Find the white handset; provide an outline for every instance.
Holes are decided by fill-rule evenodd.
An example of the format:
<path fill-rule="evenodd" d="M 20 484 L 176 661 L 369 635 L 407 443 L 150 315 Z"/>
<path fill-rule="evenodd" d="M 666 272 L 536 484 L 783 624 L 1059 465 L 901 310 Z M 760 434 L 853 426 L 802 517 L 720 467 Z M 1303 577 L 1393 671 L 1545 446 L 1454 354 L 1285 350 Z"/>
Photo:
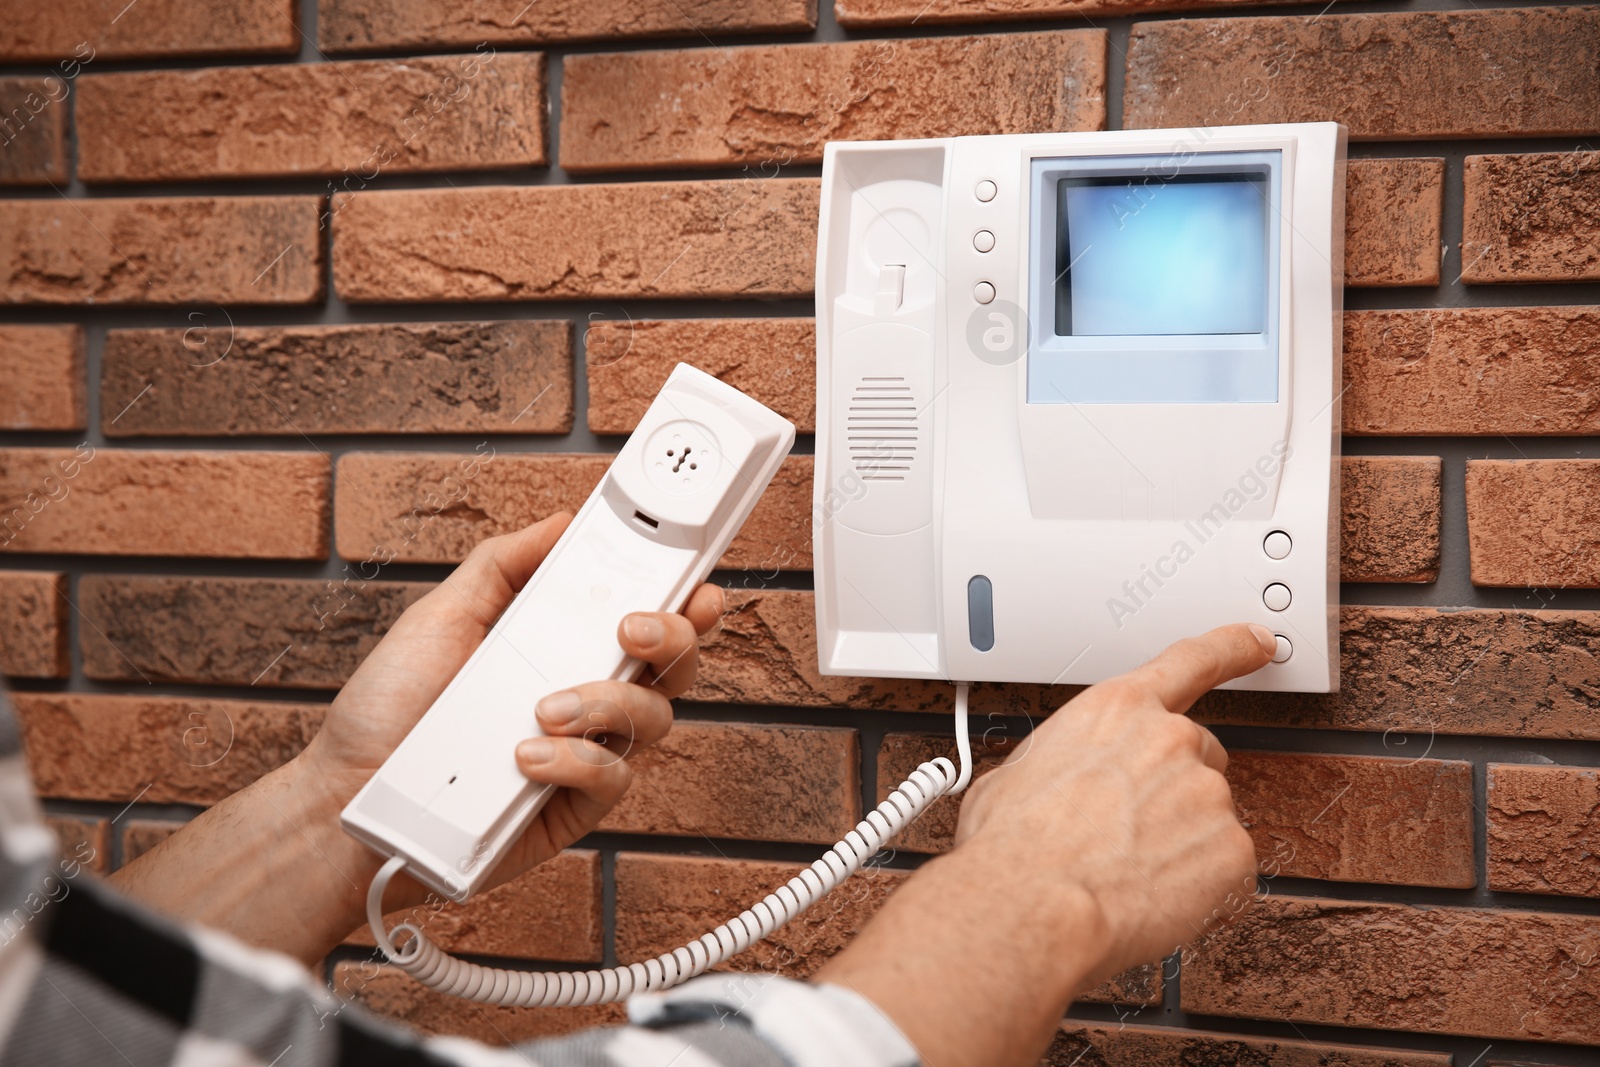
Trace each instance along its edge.
<path fill-rule="evenodd" d="M 477 891 L 554 790 L 524 778 L 513 759 L 516 743 L 539 732 L 533 707 L 546 694 L 587 682 L 635 677 L 642 664 L 624 655 L 615 636 L 622 617 L 634 611 L 679 611 L 722 556 L 794 443 L 795 426 L 731 386 L 685 364 L 679 364 L 571 525 L 477 650 L 413 730 L 342 812 L 344 829 L 383 855 L 404 859 L 406 871 L 442 895 L 461 902 Z"/>

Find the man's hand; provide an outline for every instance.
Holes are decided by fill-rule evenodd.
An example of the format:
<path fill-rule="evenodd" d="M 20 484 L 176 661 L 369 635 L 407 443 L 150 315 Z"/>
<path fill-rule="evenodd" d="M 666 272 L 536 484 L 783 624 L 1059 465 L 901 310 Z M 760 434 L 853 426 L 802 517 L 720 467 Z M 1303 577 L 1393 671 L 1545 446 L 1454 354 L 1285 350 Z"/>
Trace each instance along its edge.
<path fill-rule="evenodd" d="M 1205 933 L 1207 921 L 1230 892 L 1243 895 L 1253 889 L 1255 862 L 1251 839 L 1238 822 L 1223 772 L 1227 757 L 1214 735 L 1181 715 L 1209 688 L 1264 667 L 1274 651 L 1273 637 L 1262 627 L 1234 625 L 1177 643 L 1146 665 L 1085 691 L 1038 726 L 1006 763 L 976 783 L 963 804 L 954 851 L 926 864 L 897 892 L 857 939 L 821 971 L 816 980 L 853 987 L 884 1010 L 932 1065 L 1037 1063 L 1066 1008 L 1084 989 L 1131 966 L 1152 961 Z"/>
<path fill-rule="evenodd" d="M 662 739 L 673 723 L 670 701 L 692 685 L 697 672 L 697 636 L 712 628 L 723 608 L 722 590 L 707 583 L 694 592 L 683 614 L 637 613 L 624 618 L 616 634 L 623 651 L 648 665 L 639 682 L 598 681 L 547 696 L 530 713 L 529 737 L 515 752 L 519 768 L 533 781 L 561 786 L 497 867 L 490 884 L 501 883 L 550 858 L 591 831 L 622 796 L 632 779 L 626 757 Z M 473 653 L 567 528 L 572 515 L 561 512 L 523 530 L 482 541 L 447 579 L 404 612 L 335 698 L 323 727 L 299 759 L 328 793 L 326 803 L 335 816 L 407 735 Z M 389 905 L 422 899 L 423 889 L 409 878 L 399 878 L 388 899 Z M 534 738 L 534 715 L 546 737 Z"/>
<path fill-rule="evenodd" d="M 158 846 L 113 874 L 112 880 L 129 895 L 177 917 L 225 930 L 250 943 L 280 949 L 311 965 L 364 921 L 364 892 L 383 860 L 341 830 L 338 815 L 447 686 L 554 545 L 572 518 L 563 512 L 516 533 L 485 540 L 443 583 L 405 611 L 335 698 L 320 732 L 300 755 L 199 816 Z M 618 628 L 622 650 L 648 665 L 639 683 L 597 682 L 576 688 L 577 715 L 567 694 L 552 694 L 529 712 L 529 737 L 514 755 L 531 780 L 562 786 L 493 873 L 498 883 L 558 853 L 593 828 L 626 790 L 632 773 L 623 757 L 661 739 L 673 721 L 669 699 L 691 686 L 697 669 L 697 636 L 711 629 L 722 609 L 722 592 L 709 584 L 696 590 L 683 614 L 630 614 Z M 384 901 L 389 910 L 421 902 L 427 894 L 420 884 L 405 876 L 395 878 Z M 535 716 L 545 738 L 533 739 Z"/>
<path fill-rule="evenodd" d="M 1201 935 L 1216 906 L 1230 893 L 1245 897 L 1254 891 L 1255 855 L 1252 840 L 1237 819 L 1226 778 L 1227 753 L 1211 732 L 1183 715 L 1210 688 L 1265 666 L 1275 647 L 1271 634 L 1261 627 L 1227 626 L 1174 644 L 1140 668 L 1092 687 L 1055 713 L 1024 739 L 1005 764 L 974 784 L 961 810 L 956 843 L 1006 857 L 1035 881 L 1077 886 L 1089 896 L 1100 918 L 1105 949 L 1094 979 L 1105 979 L 1135 965 L 1153 961 Z"/>

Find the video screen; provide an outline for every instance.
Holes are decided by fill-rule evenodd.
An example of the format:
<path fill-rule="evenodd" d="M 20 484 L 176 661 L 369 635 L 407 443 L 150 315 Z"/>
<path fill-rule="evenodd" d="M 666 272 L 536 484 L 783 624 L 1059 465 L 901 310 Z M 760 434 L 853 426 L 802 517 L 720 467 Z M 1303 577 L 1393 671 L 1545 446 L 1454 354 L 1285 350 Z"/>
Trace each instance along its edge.
<path fill-rule="evenodd" d="M 1269 175 L 1265 172 L 1187 174 L 1160 181 L 1147 175 L 1061 179 L 1058 184 L 1056 279 L 1056 335 L 1068 336 L 1259 334 L 1266 329 L 1267 299 Z"/>

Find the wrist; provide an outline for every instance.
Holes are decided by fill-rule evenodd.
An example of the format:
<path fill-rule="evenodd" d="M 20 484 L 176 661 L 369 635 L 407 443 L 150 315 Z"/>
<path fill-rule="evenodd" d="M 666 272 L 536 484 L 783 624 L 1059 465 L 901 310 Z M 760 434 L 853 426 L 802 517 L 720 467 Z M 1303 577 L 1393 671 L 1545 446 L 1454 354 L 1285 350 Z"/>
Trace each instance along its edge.
<path fill-rule="evenodd" d="M 330 929 L 341 929 L 340 937 L 366 924 L 366 891 L 383 862 L 382 857 L 342 829 L 339 818 L 352 793 L 331 773 L 307 749 L 257 784 L 270 787 L 273 805 L 312 849 L 305 874 L 326 895 Z M 412 880 L 398 877 L 384 897 L 387 911 L 411 904 L 404 891 Z"/>
<path fill-rule="evenodd" d="M 341 813 L 363 783 L 347 772 L 324 761 L 316 740 L 273 774 L 283 776 L 285 787 L 296 800 L 302 823 L 317 849 L 344 875 L 333 887 L 338 899 L 338 913 L 349 922 L 351 931 L 366 924 L 366 893 L 371 882 L 386 859 L 345 831 L 340 822 Z M 403 871 L 393 879 L 384 896 L 384 914 L 421 904 L 428 891 Z"/>
<path fill-rule="evenodd" d="M 1037 961 L 1038 969 L 1032 979 L 1048 990 L 1064 1010 L 1088 985 L 1114 973 L 1109 964 L 1117 941 L 1105 907 L 1091 890 L 1056 866 L 1036 861 L 1037 847 L 1026 842 L 1001 842 L 979 837 L 965 843 L 937 861 L 950 865 L 947 874 L 953 884 L 975 886 L 990 905 L 1004 910 L 1009 937 L 1016 940 L 1020 958 Z"/>
<path fill-rule="evenodd" d="M 874 1003 L 932 1065 L 1033 1064 L 1047 1047 L 1067 1007 L 1103 967 L 1109 943 L 1101 910 L 1086 889 L 1033 860 L 1038 849 L 1010 847 L 1007 842 L 969 840 L 948 854 L 927 862 L 898 890 L 852 943 L 826 964 L 813 980 L 847 987 Z"/>

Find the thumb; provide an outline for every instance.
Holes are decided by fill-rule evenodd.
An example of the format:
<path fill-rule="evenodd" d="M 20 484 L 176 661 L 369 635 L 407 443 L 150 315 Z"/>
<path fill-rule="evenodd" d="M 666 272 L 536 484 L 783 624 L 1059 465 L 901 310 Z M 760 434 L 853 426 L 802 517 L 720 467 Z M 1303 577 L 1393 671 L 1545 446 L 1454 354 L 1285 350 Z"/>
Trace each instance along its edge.
<path fill-rule="evenodd" d="M 1225 682 L 1251 673 L 1266 665 L 1276 652 L 1276 640 L 1270 631 L 1258 624 L 1234 624 L 1214 629 L 1204 634 L 1177 642 L 1128 675 L 1128 679 L 1144 686 L 1171 712 L 1184 713 L 1206 692 Z"/>
<path fill-rule="evenodd" d="M 571 513 L 558 512 L 521 530 L 485 539 L 474 547 L 463 562 L 421 601 L 451 617 L 460 616 L 476 627 L 478 642 L 525 585 L 572 521 Z"/>

